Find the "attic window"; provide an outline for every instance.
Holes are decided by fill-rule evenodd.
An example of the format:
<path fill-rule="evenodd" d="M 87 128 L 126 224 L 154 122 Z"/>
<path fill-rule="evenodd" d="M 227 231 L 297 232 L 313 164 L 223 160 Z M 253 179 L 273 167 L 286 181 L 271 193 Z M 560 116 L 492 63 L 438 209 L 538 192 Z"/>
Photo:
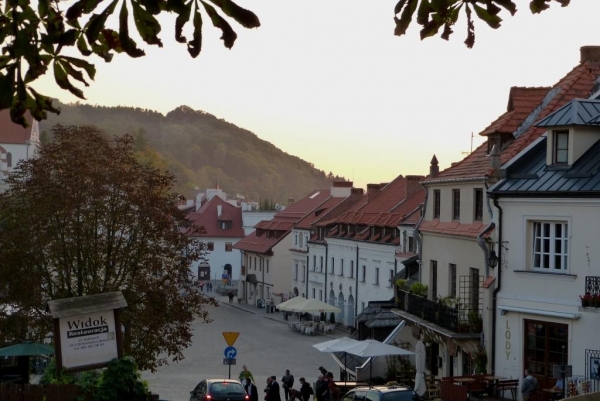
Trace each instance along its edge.
<path fill-rule="evenodd" d="M 553 164 L 564 164 L 568 163 L 568 155 L 569 131 L 566 130 L 562 131 L 553 131 Z"/>
<path fill-rule="evenodd" d="M 314 198 L 321 193 L 319 192 L 321 191 L 319 191 L 315 192 L 312 196 L 311 195 L 309 199 L 313 199 Z"/>

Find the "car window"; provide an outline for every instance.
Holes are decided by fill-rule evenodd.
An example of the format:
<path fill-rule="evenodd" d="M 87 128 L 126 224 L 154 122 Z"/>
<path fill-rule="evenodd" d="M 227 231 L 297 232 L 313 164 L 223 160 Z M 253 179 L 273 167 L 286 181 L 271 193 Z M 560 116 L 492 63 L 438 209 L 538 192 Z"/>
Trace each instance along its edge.
<path fill-rule="evenodd" d="M 366 397 L 368 401 L 379 401 L 380 392 L 371 391 L 368 391 Z"/>
<path fill-rule="evenodd" d="M 354 395 L 354 401 L 365 401 L 366 399 L 366 391 L 356 391 Z"/>
<path fill-rule="evenodd" d="M 210 389 L 210 393 L 214 395 L 225 395 L 246 394 L 243 388 L 240 383 L 226 382 L 217 382 L 212 384 Z"/>
<path fill-rule="evenodd" d="M 354 391 L 350 391 L 343 397 L 342 401 L 354 401 Z"/>
<path fill-rule="evenodd" d="M 412 401 L 413 399 L 413 392 L 411 391 L 392 391 L 394 392 L 389 392 L 382 394 L 381 401 Z"/>
<path fill-rule="evenodd" d="M 203 393 L 202 389 L 205 387 L 206 383 L 205 381 L 201 381 L 196 387 L 194 390 L 194 392 L 201 394 Z"/>

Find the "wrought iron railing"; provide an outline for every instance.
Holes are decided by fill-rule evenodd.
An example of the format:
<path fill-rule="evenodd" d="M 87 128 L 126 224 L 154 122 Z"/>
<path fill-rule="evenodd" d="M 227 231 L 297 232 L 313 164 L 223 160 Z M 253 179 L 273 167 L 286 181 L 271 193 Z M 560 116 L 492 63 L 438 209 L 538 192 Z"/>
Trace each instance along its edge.
<path fill-rule="evenodd" d="M 424 297 L 418 296 L 406 291 L 398 290 L 397 307 L 407 312 L 424 320 L 435 324 L 445 329 L 455 332 L 472 332 L 476 333 L 481 332 L 481 315 L 479 310 L 469 310 L 464 308 L 464 305 L 458 307 L 454 306 L 449 306 L 437 301 L 432 301 Z M 475 314 L 480 320 L 475 323 L 470 317 Z"/>
<path fill-rule="evenodd" d="M 600 276 L 586 276 L 585 286 L 585 290 L 584 293 L 588 293 L 593 296 L 596 295 L 600 295 Z"/>

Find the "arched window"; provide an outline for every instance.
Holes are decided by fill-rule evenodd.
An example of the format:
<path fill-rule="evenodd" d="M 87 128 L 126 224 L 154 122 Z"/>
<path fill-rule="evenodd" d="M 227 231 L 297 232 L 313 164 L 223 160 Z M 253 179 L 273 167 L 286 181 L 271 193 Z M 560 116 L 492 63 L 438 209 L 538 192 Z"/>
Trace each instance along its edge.
<path fill-rule="evenodd" d="M 12 155 L 9 151 L 6 155 L 7 167 L 12 167 Z"/>

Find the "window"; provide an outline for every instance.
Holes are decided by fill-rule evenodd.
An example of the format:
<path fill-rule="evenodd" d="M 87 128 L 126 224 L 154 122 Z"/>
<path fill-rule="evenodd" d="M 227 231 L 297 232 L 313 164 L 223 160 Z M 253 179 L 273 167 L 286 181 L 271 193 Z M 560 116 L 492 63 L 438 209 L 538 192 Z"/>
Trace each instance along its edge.
<path fill-rule="evenodd" d="M 532 269 L 546 272 L 566 272 L 568 268 L 568 223 L 564 222 L 533 222 L 533 260 Z"/>
<path fill-rule="evenodd" d="M 568 153 L 569 131 L 553 131 L 554 137 L 553 162 L 555 164 L 563 164 L 568 163 Z"/>
<path fill-rule="evenodd" d="M 434 196 L 433 199 L 434 206 L 433 211 L 433 218 L 440 218 L 440 205 L 441 199 L 440 189 L 435 189 L 433 193 Z"/>
<path fill-rule="evenodd" d="M 339 275 L 342 276 L 344 275 L 344 261 L 342 258 L 340 261 L 340 268 Z"/>
<path fill-rule="evenodd" d="M 269 262 L 270 262 L 267 258 L 266 263 L 266 273 L 269 273 Z"/>
<path fill-rule="evenodd" d="M 392 286 L 392 280 L 394 276 L 394 271 L 395 270 L 391 269 L 390 268 L 389 273 L 388 288 L 391 288 Z"/>
<path fill-rule="evenodd" d="M 317 259 L 316 255 L 313 255 L 313 271 L 314 271 L 318 270 L 316 269 L 317 265 Z"/>
<path fill-rule="evenodd" d="M 210 251 L 214 251 L 214 243 L 212 242 L 208 242 L 207 246 L 207 250 Z"/>
<path fill-rule="evenodd" d="M 232 252 L 232 242 L 225 242 L 225 251 L 228 252 Z"/>
<path fill-rule="evenodd" d="M 432 299 L 435 300 L 437 299 L 437 261 L 433 260 L 430 261 L 431 275 L 431 289 Z"/>
<path fill-rule="evenodd" d="M 565 351 L 564 360 L 568 362 L 569 358 L 568 352 L 569 348 L 568 325 L 541 321 L 524 320 L 524 350 L 523 354 L 524 362 L 524 368 L 528 369 L 535 376 L 540 375 L 537 380 L 540 380 L 539 386 L 549 387 L 553 384 L 543 382 L 548 372 L 552 372 L 554 365 L 560 365 L 562 362 L 562 354 L 563 346 Z"/>
<path fill-rule="evenodd" d="M 457 290 L 457 271 L 456 264 L 449 264 L 450 276 L 450 283 L 449 281 L 450 286 L 449 293 L 451 298 L 456 298 Z"/>
<path fill-rule="evenodd" d="M 322 301 L 323 299 L 323 290 L 319 290 L 319 300 Z"/>
<path fill-rule="evenodd" d="M 302 248 L 304 247 L 304 237 L 301 233 L 299 236 L 299 247 Z"/>
<path fill-rule="evenodd" d="M 350 273 L 349 278 L 354 278 L 354 262 L 355 261 L 351 260 L 350 265 Z"/>
<path fill-rule="evenodd" d="M 231 229 L 232 227 L 232 222 L 230 221 L 220 221 L 219 224 L 221 229 Z"/>
<path fill-rule="evenodd" d="M 314 287 L 312 290 L 312 298 L 315 299 L 316 299 L 316 290 Z"/>
<path fill-rule="evenodd" d="M 320 259 L 320 271 L 322 274 L 323 270 L 323 256 L 321 256 Z"/>
<path fill-rule="evenodd" d="M 359 281 L 364 282 L 365 282 L 366 274 L 366 266 L 364 265 L 362 265 L 361 270 L 361 280 Z"/>
<path fill-rule="evenodd" d="M 334 262 L 335 261 L 334 257 L 331 257 L 331 263 L 329 269 L 329 274 L 333 274 L 332 275 L 335 273 Z"/>
<path fill-rule="evenodd" d="M 306 272 L 306 266 L 304 265 L 302 265 L 302 275 L 300 279 L 301 282 L 305 282 Z"/>
<path fill-rule="evenodd" d="M 474 220 L 477 221 L 482 221 L 483 219 L 483 190 L 480 188 L 476 188 L 478 189 L 474 189 Z"/>
<path fill-rule="evenodd" d="M 408 237 L 408 252 L 413 253 L 415 253 L 414 245 L 414 241 L 413 237 Z"/>
<path fill-rule="evenodd" d="M 294 245 L 298 245 L 298 233 L 295 233 L 294 236 Z"/>
<path fill-rule="evenodd" d="M 379 269 L 380 271 L 379 267 L 376 267 L 375 270 L 374 285 L 379 285 Z"/>
<path fill-rule="evenodd" d="M 453 220 L 460 220 L 460 189 L 453 189 L 452 191 L 452 195 L 453 215 Z"/>
<path fill-rule="evenodd" d="M 298 280 L 298 263 L 295 263 L 294 268 L 294 280 Z"/>
<path fill-rule="evenodd" d="M 7 153 L 6 154 L 7 167 L 12 167 L 12 154 L 9 152 Z"/>

